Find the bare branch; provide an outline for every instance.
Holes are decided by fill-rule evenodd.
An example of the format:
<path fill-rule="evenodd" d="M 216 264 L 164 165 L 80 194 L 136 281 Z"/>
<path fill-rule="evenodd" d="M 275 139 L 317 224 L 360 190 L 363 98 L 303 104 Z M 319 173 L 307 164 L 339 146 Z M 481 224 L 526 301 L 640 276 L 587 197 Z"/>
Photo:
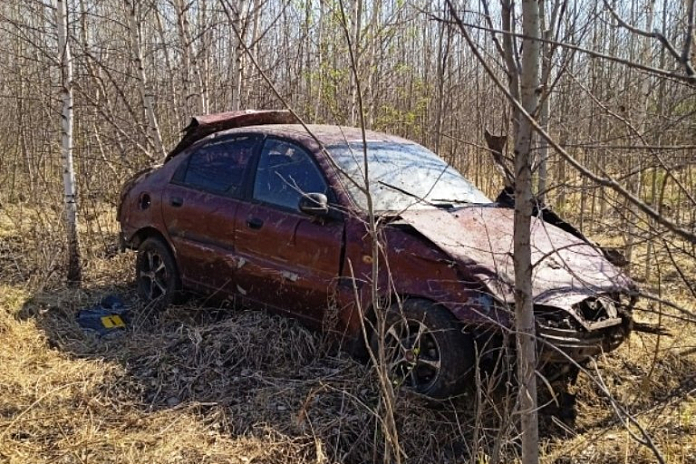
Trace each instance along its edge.
<path fill-rule="evenodd" d="M 670 78 L 684 82 L 692 85 L 696 85 L 696 75 L 684 75 L 658 68 L 641 64 L 630 60 L 617 57 L 594 51 L 587 48 L 564 42 L 559 42 L 555 40 L 541 38 L 537 39 L 542 42 L 557 45 L 562 48 L 578 51 L 593 57 L 604 59 L 648 72 L 652 74 Z M 479 25 L 461 22 L 461 26 L 500 34 L 509 35 L 519 38 L 525 38 L 524 34 L 516 33 L 498 29 L 493 29 Z"/>
<path fill-rule="evenodd" d="M 685 43 L 683 52 L 681 55 L 665 35 L 656 29 L 652 32 L 648 32 L 627 23 L 616 13 L 607 0 L 604 0 L 604 5 L 610 12 L 620 26 L 635 34 L 645 37 L 657 39 L 680 65 L 684 68 L 687 75 L 691 77 L 696 77 L 696 73 L 689 60 L 690 38 Z M 692 36 L 693 24 L 693 8 L 694 0 L 691 0 L 690 5 L 689 21 L 690 23 L 687 32 L 688 39 Z"/>
<path fill-rule="evenodd" d="M 618 183 L 612 177 L 601 177 L 584 166 L 558 144 L 555 139 L 551 137 L 523 107 L 520 103 L 501 82 L 484 59 L 466 30 L 466 25 L 460 21 L 458 15 L 448 0 L 448 3 L 452 9 L 452 13 L 459 26 L 461 32 L 469 44 L 472 51 L 500 91 L 504 93 L 510 102 L 532 126 L 560 155 L 580 173 L 600 185 L 610 188 L 633 204 L 649 217 L 678 236 L 692 243 L 696 243 L 696 233 L 688 230 L 676 223 L 666 218 Z"/>

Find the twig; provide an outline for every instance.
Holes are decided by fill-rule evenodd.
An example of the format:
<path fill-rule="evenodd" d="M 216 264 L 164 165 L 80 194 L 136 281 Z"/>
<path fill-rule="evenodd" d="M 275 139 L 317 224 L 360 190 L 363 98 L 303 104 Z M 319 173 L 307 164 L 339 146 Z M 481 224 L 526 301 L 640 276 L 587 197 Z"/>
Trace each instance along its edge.
<path fill-rule="evenodd" d="M 598 184 L 613 190 L 634 205 L 649 217 L 678 236 L 691 243 L 696 243 L 696 234 L 686 229 L 666 218 L 626 189 L 611 177 L 602 177 L 596 174 L 578 161 L 564 149 L 540 126 L 533 116 L 528 113 L 517 99 L 509 91 L 491 69 L 489 64 L 483 57 L 466 30 L 465 24 L 461 22 L 450 0 L 447 0 L 460 29 L 472 51 L 484 68 L 486 72 L 500 90 L 523 117 L 528 120 L 533 129 L 542 137 L 570 164 L 580 173 Z"/>
<path fill-rule="evenodd" d="M 691 0 L 689 16 L 689 26 L 687 29 L 687 37 L 682 54 L 679 53 L 674 46 L 665 35 L 656 30 L 652 32 L 648 32 L 626 23 L 614 10 L 608 2 L 604 0 L 604 5 L 610 12 L 620 26 L 631 32 L 644 37 L 657 39 L 673 57 L 679 64 L 683 66 L 688 76 L 692 77 L 696 77 L 696 72 L 691 64 L 689 55 L 691 43 L 691 37 L 693 33 L 693 10 L 694 0 Z"/>

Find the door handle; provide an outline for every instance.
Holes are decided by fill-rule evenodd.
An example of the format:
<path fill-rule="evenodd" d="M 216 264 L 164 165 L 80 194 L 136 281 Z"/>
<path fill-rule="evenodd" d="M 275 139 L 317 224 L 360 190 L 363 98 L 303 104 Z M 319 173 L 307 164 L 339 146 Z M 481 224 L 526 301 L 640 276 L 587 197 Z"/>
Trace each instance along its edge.
<path fill-rule="evenodd" d="M 248 217 L 246 223 L 249 228 L 254 229 L 259 229 L 263 226 L 263 222 L 264 221 L 259 218 L 253 217 Z"/>
<path fill-rule="evenodd" d="M 170 197 L 170 204 L 174 207 L 181 207 L 183 204 L 183 198 L 179 197 Z"/>

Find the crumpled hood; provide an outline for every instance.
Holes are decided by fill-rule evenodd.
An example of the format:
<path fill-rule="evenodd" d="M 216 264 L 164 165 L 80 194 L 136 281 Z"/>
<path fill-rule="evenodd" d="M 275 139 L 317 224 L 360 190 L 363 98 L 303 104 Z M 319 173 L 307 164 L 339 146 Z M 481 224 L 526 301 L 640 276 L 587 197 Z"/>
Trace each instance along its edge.
<path fill-rule="evenodd" d="M 453 259 L 463 264 L 469 272 L 486 284 L 495 296 L 508 303 L 514 302 L 514 280 L 513 243 L 514 213 L 512 209 L 490 206 L 471 205 L 457 210 L 429 209 L 407 211 L 401 214 L 402 219 L 439 247 Z M 635 286 L 628 277 L 604 258 L 599 250 L 580 239 L 560 229 L 537 218 L 532 218 L 531 231 L 531 242 L 533 270 L 532 281 L 534 303 L 567 309 L 590 296 L 615 291 L 627 291 Z"/>

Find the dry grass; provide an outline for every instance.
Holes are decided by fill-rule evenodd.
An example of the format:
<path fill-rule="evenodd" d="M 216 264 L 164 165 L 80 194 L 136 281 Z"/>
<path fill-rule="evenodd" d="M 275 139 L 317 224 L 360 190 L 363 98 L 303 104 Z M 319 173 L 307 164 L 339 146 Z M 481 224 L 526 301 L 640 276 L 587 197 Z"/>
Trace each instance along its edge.
<path fill-rule="evenodd" d="M 79 330 L 74 313 L 111 293 L 119 293 L 138 307 L 131 287 L 133 254 L 115 255 L 108 250 L 114 223 L 106 211 L 101 219 L 103 233 L 90 232 L 91 242 L 85 242 L 86 281 L 82 289 L 68 289 L 60 284 L 62 244 L 57 240 L 50 241 L 35 221 L 59 226 L 56 216 L 39 219 L 24 210 L 21 221 L 15 211 L 0 220 L 0 326 L 0 463 L 96 462 L 139 463 L 291 463 L 379 462 L 384 443 L 378 422 L 379 397 L 371 368 L 332 348 L 330 341 L 290 320 L 251 310 L 205 307 L 195 299 L 155 317 L 140 317 L 122 337 L 100 340 Z M 635 334 L 619 351 L 597 362 L 601 377 L 619 402 L 646 428 L 669 463 L 696 463 L 696 336 L 691 325 L 669 323 L 675 337 L 660 337 Z M 514 428 L 500 432 L 503 398 L 499 393 L 477 402 L 473 391 L 449 403 L 435 405 L 403 393 L 397 399 L 397 420 L 407 462 L 489 462 L 497 439 L 502 436 L 502 462 L 516 461 L 518 450 Z M 544 463 L 646 463 L 656 461 L 650 451 L 629 438 L 602 391 L 585 375 L 575 388 L 578 419 L 572 426 L 560 427 L 550 415 L 542 415 Z M 664 288 L 693 306 L 676 282 L 667 282 Z M 655 318 L 654 313 L 640 313 L 645 319 Z"/>

